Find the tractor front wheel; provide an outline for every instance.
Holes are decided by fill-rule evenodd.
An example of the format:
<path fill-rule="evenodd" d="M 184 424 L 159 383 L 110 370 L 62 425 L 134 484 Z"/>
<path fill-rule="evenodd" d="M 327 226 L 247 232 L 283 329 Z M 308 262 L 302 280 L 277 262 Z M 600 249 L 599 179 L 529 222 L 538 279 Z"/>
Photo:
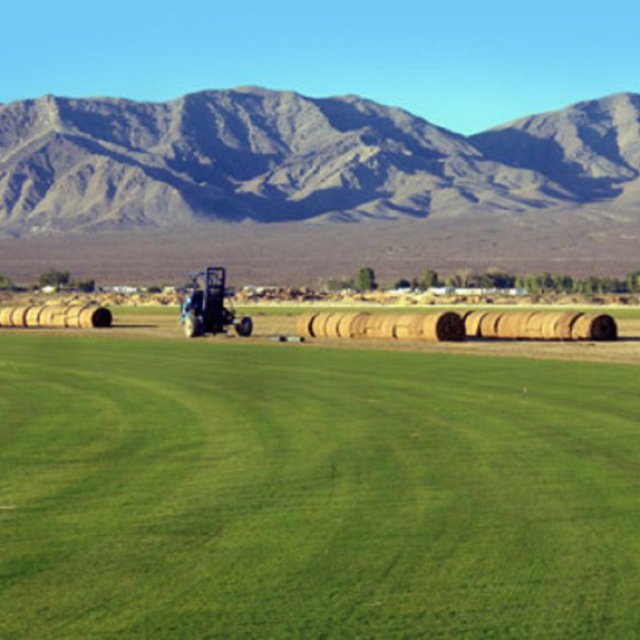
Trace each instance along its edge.
<path fill-rule="evenodd" d="M 190 315 L 185 318 L 184 325 L 184 330 L 186 338 L 191 338 L 198 337 L 203 335 L 203 326 L 202 319 L 196 316 Z"/>
<path fill-rule="evenodd" d="M 243 317 L 235 326 L 236 331 L 239 336 L 244 337 L 248 337 L 251 335 L 253 327 L 252 319 L 249 317 Z"/>

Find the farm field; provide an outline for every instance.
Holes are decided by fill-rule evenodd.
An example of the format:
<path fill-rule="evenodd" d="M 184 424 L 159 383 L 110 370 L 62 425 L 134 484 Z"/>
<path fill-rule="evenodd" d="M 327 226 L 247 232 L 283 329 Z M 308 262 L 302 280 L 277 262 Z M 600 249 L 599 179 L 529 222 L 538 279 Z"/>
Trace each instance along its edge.
<path fill-rule="evenodd" d="M 638 494 L 640 487 L 640 384 L 636 365 L 494 357 L 430 351 L 414 352 L 262 344 L 258 341 L 153 339 L 116 329 L 94 334 L 14 331 L 0 332 L 0 638 L 142 637 L 159 638 L 246 637 L 634 637 L 640 627 L 640 554 Z"/>

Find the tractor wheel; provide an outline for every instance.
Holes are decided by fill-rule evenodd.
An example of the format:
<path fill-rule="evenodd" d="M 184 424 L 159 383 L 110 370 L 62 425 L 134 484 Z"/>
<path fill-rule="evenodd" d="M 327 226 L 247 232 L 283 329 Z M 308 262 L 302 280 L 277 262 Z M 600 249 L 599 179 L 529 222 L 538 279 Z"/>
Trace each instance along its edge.
<path fill-rule="evenodd" d="M 237 334 L 242 337 L 248 337 L 251 335 L 253 327 L 252 319 L 249 317 L 243 317 L 235 326 Z"/>
<path fill-rule="evenodd" d="M 198 337 L 203 335 L 203 326 L 202 319 L 196 316 L 190 315 L 185 318 L 184 327 L 185 337 L 190 338 Z"/>

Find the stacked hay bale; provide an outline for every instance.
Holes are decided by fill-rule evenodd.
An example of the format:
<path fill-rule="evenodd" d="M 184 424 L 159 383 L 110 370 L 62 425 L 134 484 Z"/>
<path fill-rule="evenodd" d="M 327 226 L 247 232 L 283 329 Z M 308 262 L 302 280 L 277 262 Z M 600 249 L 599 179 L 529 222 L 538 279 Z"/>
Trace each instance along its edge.
<path fill-rule="evenodd" d="M 464 323 L 458 314 L 451 312 L 432 314 L 412 314 L 356 313 L 317 312 L 304 314 L 299 317 L 296 326 L 298 335 L 304 337 L 327 338 L 355 338 L 413 340 L 446 341 L 460 341 L 465 339 Z"/>
<path fill-rule="evenodd" d="M 27 328 L 100 328 L 112 326 L 112 315 L 109 309 L 93 304 L 90 305 L 35 305 L 29 306 L 7 307 L 0 310 L 0 327 Z"/>
<path fill-rule="evenodd" d="M 467 336 L 490 339 L 533 340 L 580 340 L 607 341 L 617 339 L 617 325 L 611 316 L 602 314 L 596 315 L 577 312 L 490 312 L 470 311 L 463 315 Z"/>

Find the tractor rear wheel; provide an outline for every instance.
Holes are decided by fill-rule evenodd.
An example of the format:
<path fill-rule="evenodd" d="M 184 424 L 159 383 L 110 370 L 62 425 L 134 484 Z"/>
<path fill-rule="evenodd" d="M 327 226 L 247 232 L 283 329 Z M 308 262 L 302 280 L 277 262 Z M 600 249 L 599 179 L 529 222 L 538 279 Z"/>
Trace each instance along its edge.
<path fill-rule="evenodd" d="M 243 317 L 235 326 L 237 334 L 242 337 L 248 337 L 251 335 L 253 327 L 252 319 L 249 317 Z"/>

